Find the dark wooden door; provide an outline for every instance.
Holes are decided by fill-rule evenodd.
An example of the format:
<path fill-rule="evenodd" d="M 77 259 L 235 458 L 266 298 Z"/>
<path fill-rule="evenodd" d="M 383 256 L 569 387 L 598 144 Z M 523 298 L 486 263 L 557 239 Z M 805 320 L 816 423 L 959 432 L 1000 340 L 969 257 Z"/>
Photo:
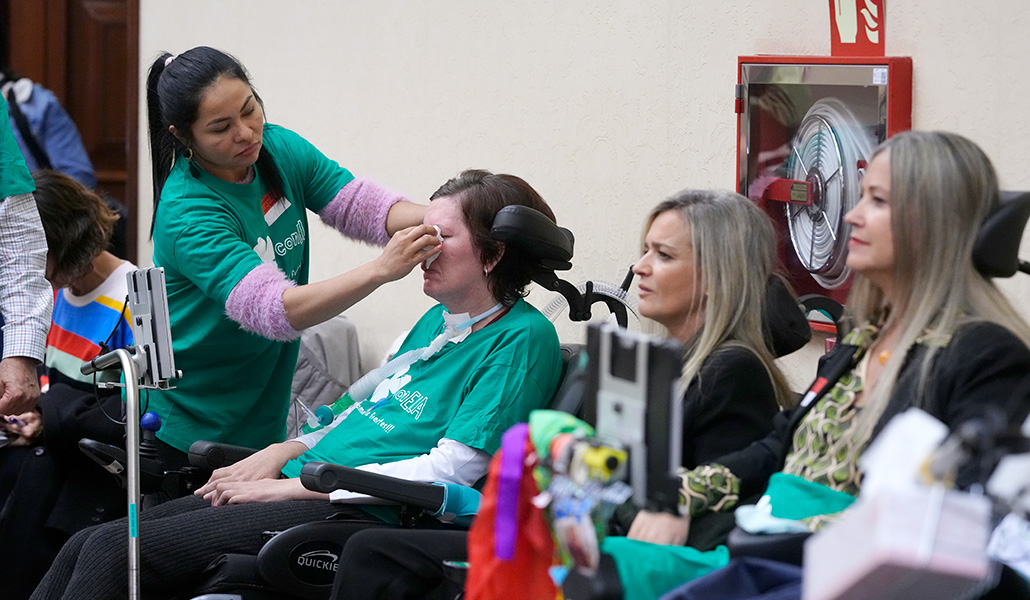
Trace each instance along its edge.
<path fill-rule="evenodd" d="M 138 0 L 2 0 L 6 18 L 4 39 L 8 66 L 52 90 L 77 125 L 97 175 L 99 189 L 122 201 L 129 209 L 128 232 L 128 259 L 137 262 L 136 225 L 138 191 L 137 179 L 138 97 L 139 86 L 138 65 Z"/>

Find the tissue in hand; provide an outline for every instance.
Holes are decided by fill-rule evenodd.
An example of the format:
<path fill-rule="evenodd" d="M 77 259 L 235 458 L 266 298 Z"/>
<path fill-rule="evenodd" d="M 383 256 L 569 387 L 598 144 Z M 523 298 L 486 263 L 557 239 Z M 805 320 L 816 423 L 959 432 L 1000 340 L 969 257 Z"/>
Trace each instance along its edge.
<path fill-rule="evenodd" d="M 424 266 L 427 270 L 439 255 L 439 251 L 437 253 L 430 257 L 424 261 Z M 435 225 L 431 226 L 436 230 L 436 236 L 438 240 L 440 245 L 442 245 L 443 241 L 440 228 Z"/>

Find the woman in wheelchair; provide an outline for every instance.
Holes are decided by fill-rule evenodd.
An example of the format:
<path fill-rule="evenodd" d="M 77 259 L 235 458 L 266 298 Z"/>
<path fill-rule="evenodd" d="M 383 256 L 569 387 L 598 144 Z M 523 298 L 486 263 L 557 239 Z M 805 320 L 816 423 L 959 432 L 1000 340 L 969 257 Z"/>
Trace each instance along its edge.
<path fill-rule="evenodd" d="M 1003 413 L 1007 424 L 1022 423 L 1030 410 L 1030 329 L 988 277 L 978 272 L 971 257 L 981 222 L 998 206 L 1000 197 L 996 176 L 990 161 L 976 145 L 959 135 L 937 132 L 905 132 L 892 137 L 876 149 L 865 173 L 861 198 L 845 218 L 852 227 L 847 264 L 857 273 L 847 304 L 856 325 L 821 362 L 816 379 L 797 409 L 778 418 L 777 430 L 764 439 L 719 460 L 682 473 L 680 515 L 663 517 L 683 531 L 703 515 L 733 509 L 741 499 L 766 489 L 776 516 L 777 499 L 791 494 L 793 516 L 814 531 L 833 518 L 858 494 L 863 478 L 857 459 L 890 419 L 913 405 L 926 411 L 952 428 L 994 409 Z M 959 486 L 975 483 L 960 471 Z"/>
<path fill-rule="evenodd" d="M 423 264 L 424 293 L 441 303 L 428 310 L 409 332 L 395 359 L 403 363 L 366 397 L 356 397 L 353 409 L 342 413 L 324 431 L 268 447 L 238 464 L 218 471 L 196 495 L 163 504 L 140 514 L 143 592 L 149 597 L 172 595 L 195 586 L 198 576 L 213 559 L 226 552 L 258 552 L 263 542 L 262 533 L 347 512 L 328 496 L 305 490 L 295 475 L 310 460 L 333 462 L 420 481 L 447 481 L 470 486 L 483 477 L 503 431 L 549 401 L 557 386 L 561 368 L 557 335 L 550 321 L 522 299 L 537 262 L 515 247 L 498 242 L 489 236 L 494 217 L 506 205 L 525 205 L 554 218 L 550 208 L 526 182 L 515 176 L 468 170 L 443 185 L 433 196 L 425 222 L 439 229 L 443 247 L 435 259 Z M 67 543 L 33 598 L 115 598 L 123 596 L 127 574 L 124 520 L 82 531 Z"/>

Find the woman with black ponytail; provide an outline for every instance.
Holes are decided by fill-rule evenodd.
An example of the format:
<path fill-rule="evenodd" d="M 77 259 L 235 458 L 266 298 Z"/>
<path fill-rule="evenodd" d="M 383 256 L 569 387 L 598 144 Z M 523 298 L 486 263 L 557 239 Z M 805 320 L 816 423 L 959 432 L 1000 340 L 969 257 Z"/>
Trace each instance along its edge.
<path fill-rule="evenodd" d="M 152 64 L 147 81 L 148 117 L 153 164 L 154 214 L 151 230 L 154 244 L 154 264 L 165 269 L 176 365 L 184 374 L 174 389 L 150 394 L 150 408 L 164 421 L 158 435 L 166 462 L 181 464 L 192 441 L 204 439 L 260 448 L 283 439 L 301 330 L 335 316 L 384 283 L 401 278 L 439 249 L 434 229 L 420 224 L 425 209 L 367 179 L 356 178 L 294 132 L 265 122 L 262 103 L 238 59 L 210 47 L 196 47 L 177 56 L 164 54 Z M 326 281 L 308 285 L 308 209 L 349 238 L 387 247 L 377 259 Z"/>

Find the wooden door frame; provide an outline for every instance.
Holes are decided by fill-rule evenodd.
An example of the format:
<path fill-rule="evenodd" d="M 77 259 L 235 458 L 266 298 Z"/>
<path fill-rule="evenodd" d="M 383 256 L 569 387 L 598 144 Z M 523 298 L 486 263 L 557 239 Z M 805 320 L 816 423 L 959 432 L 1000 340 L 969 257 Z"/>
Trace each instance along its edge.
<path fill-rule="evenodd" d="M 139 217 L 139 171 L 138 148 L 139 116 L 139 85 L 140 81 L 139 54 L 139 0 L 128 0 L 127 32 L 127 60 L 126 71 L 129 75 L 126 84 L 127 101 L 126 130 L 126 202 L 129 209 L 130 220 L 128 227 L 127 251 L 132 262 L 140 265 L 138 243 Z"/>
<path fill-rule="evenodd" d="M 68 39 L 67 22 L 68 0 L 1 0 L 0 8 L 6 19 L 4 26 L 4 48 L 9 64 L 17 64 L 19 73 L 51 90 L 62 104 L 67 106 L 67 65 L 66 60 Z M 127 260 L 138 263 L 138 224 L 139 170 L 138 149 L 140 73 L 139 68 L 139 0 L 126 0 L 127 77 L 126 86 L 125 144 L 126 162 L 125 203 L 129 210 L 127 249 Z M 47 36 L 36 35 L 32 29 L 10 26 L 17 23 L 43 23 Z"/>

